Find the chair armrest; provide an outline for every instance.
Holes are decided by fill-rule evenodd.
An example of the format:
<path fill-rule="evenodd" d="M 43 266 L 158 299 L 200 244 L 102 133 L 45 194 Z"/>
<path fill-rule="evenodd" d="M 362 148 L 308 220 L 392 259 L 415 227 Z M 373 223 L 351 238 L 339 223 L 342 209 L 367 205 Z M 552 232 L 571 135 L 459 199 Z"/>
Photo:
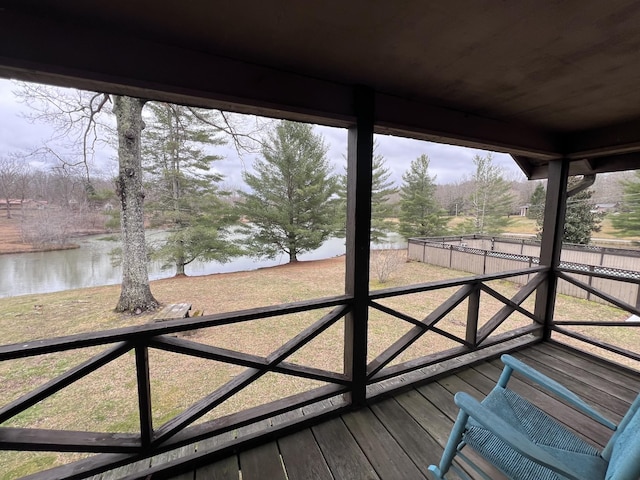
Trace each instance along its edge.
<path fill-rule="evenodd" d="M 463 392 L 458 392 L 454 398 L 456 405 L 479 424 L 523 456 L 556 472 L 572 480 L 584 480 L 574 475 L 571 470 L 558 459 L 552 456 L 534 443 L 526 436 L 514 429 L 499 416 L 469 395 Z"/>
<path fill-rule="evenodd" d="M 605 417 L 597 411 L 575 394 L 559 383 L 513 357 L 505 354 L 501 356 L 502 362 L 508 367 L 524 376 L 558 396 L 593 419 L 612 430 L 616 430 L 617 425 Z"/>

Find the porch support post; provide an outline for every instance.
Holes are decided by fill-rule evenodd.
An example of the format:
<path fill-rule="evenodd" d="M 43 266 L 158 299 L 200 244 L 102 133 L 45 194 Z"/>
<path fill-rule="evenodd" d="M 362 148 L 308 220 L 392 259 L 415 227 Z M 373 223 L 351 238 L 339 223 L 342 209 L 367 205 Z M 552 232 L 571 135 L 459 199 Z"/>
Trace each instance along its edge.
<path fill-rule="evenodd" d="M 551 267 L 546 281 L 538 288 L 534 313 L 536 317 L 544 320 L 544 339 L 548 340 L 551 335 L 551 328 L 554 314 L 557 284 L 557 268 L 560 262 L 566 209 L 569 160 L 566 158 L 549 162 L 548 178 L 540 256 L 540 264 Z"/>
<path fill-rule="evenodd" d="M 374 95 L 372 90 L 358 86 L 354 91 L 354 100 L 357 119 L 355 125 L 348 130 L 346 232 L 346 267 L 345 292 L 353 297 L 351 310 L 345 320 L 344 369 L 346 374 L 352 381 L 351 403 L 356 408 L 366 404 L 366 386 L 369 274 L 371 211 L 374 107 Z"/>

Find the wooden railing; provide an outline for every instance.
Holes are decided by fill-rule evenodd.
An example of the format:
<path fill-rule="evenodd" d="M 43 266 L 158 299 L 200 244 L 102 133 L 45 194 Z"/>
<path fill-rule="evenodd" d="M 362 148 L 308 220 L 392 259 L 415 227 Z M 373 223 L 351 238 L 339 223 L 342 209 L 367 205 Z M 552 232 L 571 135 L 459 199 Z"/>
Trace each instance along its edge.
<path fill-rule="evenodd" d="M 343 373 L 305 366 L 285 360 L 346 316 L 353 307 L 353 299 L 347 295 L 275 306 L 164 322 L 0 346 L 0 362 L 98 346 L 109 347 L 99 354 L 1 408 L 0 422 L 6 422 L 25 410 L 127 353 L 134 352 L 139 416 L 139 433 L 92 432 L 9 427 L 0 427 L 0 450 L 89 452 L 102 454 L 57 469 L 55 475 L 61 478 L 79 478 L 173 449 L 327 399 L 333 399 L 331 406 L 317 415 L 333 414 L 349 407 L 349 393 L 356 382 L 362 384 L 362 379 L 349 378 Z M 368 363 L 365 382 L 370 387 L 397 388 L 389 381 L 398 380 L 425 367 L 502 345 L 508 350 L 510 341 L 527 337 L 523 343 L 539 341 L 544 322 L 521 305 L 547 279 L 548 267 L 535 267 L 515 271 L 373 291 L 369 296 L 369 307 L 412 326 L 409 330 Z M 153 427 L 149 361 L 149 349 L 156 349 L 244 367 L 244 371 L 157 428 Z M 170 334 L 311 311 L 332 310 L 267 356 L 260 356 L 208 345 L 184 338 L 175 338 Z M 268 372 L 279 373 L 324 382 L 324 386 L 199 424 L 194 423 L 210 411 L 254 382 Z M 381 304 L 382 299 L 452 288 L 458 288 L 446 301 L 422 319 Z M 458 343 L 457 347 L 395 364 L 395 359 L 428 331 Z M 447 314 L 468 299 L 465 335 L 457 335 L 439 326 Z M 509 299 L 490 286 L 489 282 L 530 274 L 531 280 Z M 485 292 L 503 305 L 492 317 L 480 325 L 481 292 Z M 491 335 L 515 311 L 530 319 L 530 324 L 496 335 Z M 381 388 L 372 388 L 367 395 L 373 397 L 380 393 Z M 288 424 L 283 422 L 283 429 L 301 421 L 295 418 Z M 346 358 L 352 346 L 344 345 Z M 51 475 L 44 472 L 42 478 Z"/>
<path fill-rule="evenodd" d="M 369 363 L 367 372 L 369 385 L 392 378 L 441 362 L 507 342 L 520 337 L 541 332 L 543 325 L 543 320 L 521 306 L 547 278 L 548 269 L 544 267 L 536 267 L 526 269 L 454 280 L 381 290 L 370 293 L 370 306 L 414 326 L 410 330 Z M 379 300 L 396 296 L 443 289 L 453 287 L 460 288 L 438 307 L 421 320 L 380 304 Z M 391 366 L 388 364 L 430 330 L 446 338 L 458 342 L 460 346 Z M 468 298 L 466 329 L 464 339 L 438 327 L 438 323 L 444 319 L 447 314 Z M 489 286 L 488 282 L 529 274 L 533 275 L 532 279 L 525 285 L 510 299 Z M 505 305 L 480 327 L 478 322 L 481 305 L 480 298 L 482 290 Z M 514 312 L 519 312 L 531 320 L 530 324 L 500 335 L 490 336 Z"/>
<path fill-rule="evenodd" d="M 640 273 L 636 272 L 602 267 L 580 268 L 573 264 L 567 266 L 561 266 L 557 272 L 558 281 L 563 280 L 587 292 L 589 298 L 594 296 L 619 308 L 633 315 L 640 317 L 640 310 L 637 300 L 636 305 L 630 304 L 594 286 L 594 279 L 600 279 L 608 281 L 608 286 L 613 282 L 640 285 Z M 603 350 L 635 361 L 640 362 L 640 353 L 605 341 L 601 338 L 592 337 L 566 328 L 572 326 L 609 328 L 620 327 L 628 329 L 640 328 L 640 322 L 577 319 L 573 320 L 554 320 L 551 325 L 553 331 L 587 344 L 595 346 Z M 588 280 L 586 283 L 576 276 L 582 277 L 586 276 Z"/>

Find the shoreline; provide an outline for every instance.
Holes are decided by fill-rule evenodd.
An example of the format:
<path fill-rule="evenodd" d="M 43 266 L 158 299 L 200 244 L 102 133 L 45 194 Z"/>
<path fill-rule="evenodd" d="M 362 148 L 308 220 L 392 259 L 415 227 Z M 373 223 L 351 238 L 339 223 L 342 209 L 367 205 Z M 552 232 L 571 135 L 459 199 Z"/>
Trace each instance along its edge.
<path fill-rule="evenodd" d="M 70 250 L 80 248 L 80 245 L 76 244 L 56 245 L 50 245 L 39 247 L 29 244 L 24 244 L 24 246 L 21 246 L 15 249 L 5 249 L 5 245 L 0 245 L 0 255 L 19 254 L 33 253 L 46 252 L 66 250 Z"/>

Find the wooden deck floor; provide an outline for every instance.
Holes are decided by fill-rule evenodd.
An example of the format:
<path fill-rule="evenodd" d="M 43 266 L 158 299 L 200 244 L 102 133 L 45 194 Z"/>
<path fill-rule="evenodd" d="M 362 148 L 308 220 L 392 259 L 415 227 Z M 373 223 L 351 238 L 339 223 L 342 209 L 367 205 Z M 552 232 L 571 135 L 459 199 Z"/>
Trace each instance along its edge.
<path fill-rule="evenodd" d="M 240 452 L 204 467 L 175 476 L 172 480 L 254 480 L 369 479 L 392 480 L 430 479 L 426 466 L 438 462 L 457 411 L 453 401 L 454 392 L 465 391 L 480 398 L 492 388 L 503 366 L 499 360 L 493 360 L 382 401 L 356 412 L 349 413 L 252 449 Z M 614 421 L 618 422 L 640 389 L 640 376 L 553 344 L 545 344 L 519 351 L 515 356 L 564 384 L 594 405 Z M 526 397 L 593 443 L 603 446 L 609 436 L 606 429 L 525 381 L 515 378 L 511 380 L 510 387 Z M 100 478 L 144 478 L 143 471 L 132 475 L 130 470 L 120 469 Z M 488 470 L 495 479 L 504 478 L 499 472 Z M 474 472 L 464 468 L 475 478 Z"/>

